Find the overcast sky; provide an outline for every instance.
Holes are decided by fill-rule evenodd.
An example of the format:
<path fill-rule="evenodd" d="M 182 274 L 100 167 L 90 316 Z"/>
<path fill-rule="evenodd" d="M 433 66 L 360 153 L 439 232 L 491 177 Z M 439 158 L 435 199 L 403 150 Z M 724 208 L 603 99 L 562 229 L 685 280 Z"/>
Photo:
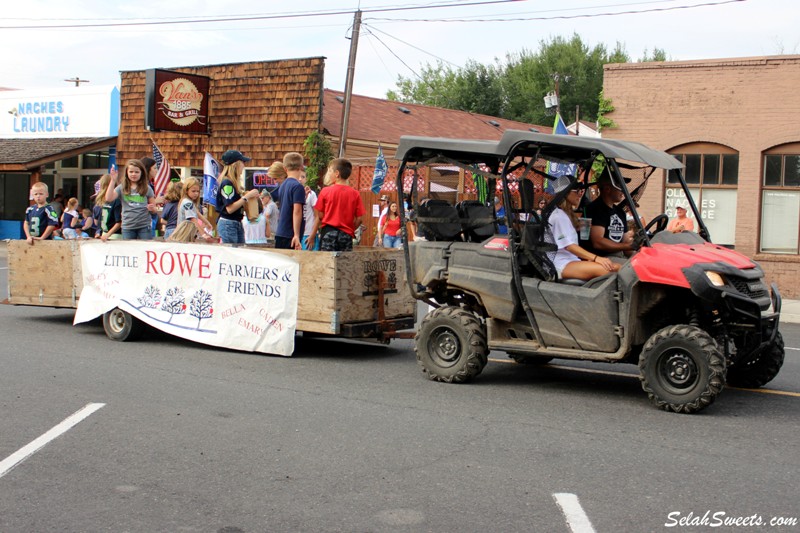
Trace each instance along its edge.
<path fill-rule="evenodd" d="M 634 60 L 655 47 L 663 48 L 673 60 L 793 54 L 800 54 L 800 3 L 795 0 L 561 0 L 557 1 L 523 0 L 479 4 L 474 0 L 307 0 L 254 2 L 250 0 L 21 0 L 4 0 L 0 25 L 0 87 L 24 89 L 62 86 L 76 76 L 95 84 L 119 84 L 119 71 L 319 56 L 326 56 L 325 87 L 343 91 L 354 11 L 360 5 L 364 20 L 358 49 L 354 93 L 382 97 L 395 86 L 398 75 L 413 77 L 422 64 L 440 59 L 459 67 L 470 58 L 486 64 L 523 48 L 537 50 L 540 39 L 578 34 L 590 47 L 601 43 L 611 50 L 619 40 Z M 76 28 L 17 28 L 21 26 L 121 24 L 240 17 L 243 21 Z M 379 12 L 375 9 L 426 7 Z M 323 12 L 343 12 L 324 16 L 307 16 Z M 600 14 L 630 12 L 606 17 Z"/>

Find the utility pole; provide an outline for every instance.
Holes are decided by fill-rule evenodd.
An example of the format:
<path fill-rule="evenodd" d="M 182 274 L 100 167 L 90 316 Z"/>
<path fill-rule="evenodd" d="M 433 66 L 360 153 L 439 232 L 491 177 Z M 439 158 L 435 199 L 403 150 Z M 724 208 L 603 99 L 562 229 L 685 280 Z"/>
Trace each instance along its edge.
<path fill-rule="evenodd" d="M 81 83 L 89 83 L 89 80 L 83 80 L 76 76 L 75 78 L 67 79 L 63 80 L 67 82 L 74 83 L 76 87 L 79 87 Z"/>
<path fill-rule="evenodd" d="M 575 129 L 575 135 L 577 136 L 579 135 L 580 123 L 580 106 L 576 104 L 576 108 Z"/>
<path fill-rule="evenodd" d="M 355 14 L 351 39 L 351 44 L 347 72 L 341 131 L 338 157 L 344 157 L 346 148 L 349 118 L 351 103 L 353 82 L 355 70 L 355 66 L 360 29 L 362 12 L 358 9 Z"/>

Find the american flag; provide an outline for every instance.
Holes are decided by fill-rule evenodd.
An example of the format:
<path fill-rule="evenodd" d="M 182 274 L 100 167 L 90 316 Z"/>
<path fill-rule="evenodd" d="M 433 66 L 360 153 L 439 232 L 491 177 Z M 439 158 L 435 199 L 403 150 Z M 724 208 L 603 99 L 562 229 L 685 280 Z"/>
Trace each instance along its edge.
<path fill-rule="evenodd" d="M 154 193 L 156 197 L 164 195 L 170 180 L 171 168 L 167 160 L 154 142 L 153 143 L 153 158 L 156 162 L 157 172 L 154 182 Z"/>

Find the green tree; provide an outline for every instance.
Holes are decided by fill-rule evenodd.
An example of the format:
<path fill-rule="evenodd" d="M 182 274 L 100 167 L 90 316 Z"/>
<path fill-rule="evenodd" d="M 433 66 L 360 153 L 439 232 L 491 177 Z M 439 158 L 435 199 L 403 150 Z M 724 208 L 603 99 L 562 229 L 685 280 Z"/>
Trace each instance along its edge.
<path fill-rule="evenodd" d="M 494 65 L 483 65 L 470 59 L 463 68 L 454 69 L 440 61 L 435 65 L 427 64 L 423 67 L 418 81 L 400 76 L 397 83 L 397 91 L 388 91 L 387 96 L 390 100 L 395 100 L 497 116 L 501 113 L 503 100 L 500 73 Z"/>
<path fill-rule="evenodd" d="M 574 120 L 576 106 L 580 106 L 581 117 L 595 117 L 599 109 L 598 95 L 602 87 L 603 64 L 629 62 L 630 58 L 621 43 L 617 42 L 613 51 L 609 53 L 603 44 L 589 48 L 577 34 L 570 38 L 556 37 L 541 41 L 536 51 L 524 49 L 507 55 L 504 61 L 489 65 L 484 65 L 471 60 L 462 68 L 453 68 L 440 62 L 435 65 L 425 65 L 418 80 L 399 77 L 395 90 L 387 92 L 390 99 L 469 111 L 537 124 L 549 124 L 553 118 L 544 108 L 543 97 L 558 86 L 561 113 L 567 123 Z M 655 48 L 654 54 L 663 52 Z"/>
<path fill-rule="evenodd" d="M 324 176 L 329 162 L 334 158 L 332 146 L 327 138 L 318 131 L 313 131 L 304 141 L 305 157 L 309 160 L 309 164 L 306 169 L 307 185 L 313 189 L 317 189 L 320 178 Z"/>
<path fill-rule="evenodd" d="M 638 59 L 638 62 L 656 62 L 669 61 L 670 59 L 667 55 L 664 49 L 654 47 L 651 54 L 649 54 L 647 49 L 645 49 L 644 54 L 641 58 Z"/>

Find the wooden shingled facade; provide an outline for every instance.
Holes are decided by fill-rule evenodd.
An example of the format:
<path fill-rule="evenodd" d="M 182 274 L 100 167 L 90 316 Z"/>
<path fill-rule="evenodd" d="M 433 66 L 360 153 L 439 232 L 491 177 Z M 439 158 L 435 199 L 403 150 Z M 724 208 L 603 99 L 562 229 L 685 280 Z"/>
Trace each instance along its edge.
<path fill-rule="evenodd" d="M 324 57 L 177 68 L 167 69 L 211 78 L 209 92 L 209 117 L 210 135 L 169 132 L 152 132 L 145 129 L 145 70 L 121 72 L 120 98 L 121 116 L 117 148 L 120 164 L 129 159 L 152 155 L 152 141 L 156 142 L 173 167 L 202 167 L 204 152 L 208 151 L 218 159 L 226 149 L 238 149 L 254 159 L 248 166 L 267 166 L 290 151 L 303 152 L 303 142 L 311 132 L 320 130 L 324 64 Z"/>

